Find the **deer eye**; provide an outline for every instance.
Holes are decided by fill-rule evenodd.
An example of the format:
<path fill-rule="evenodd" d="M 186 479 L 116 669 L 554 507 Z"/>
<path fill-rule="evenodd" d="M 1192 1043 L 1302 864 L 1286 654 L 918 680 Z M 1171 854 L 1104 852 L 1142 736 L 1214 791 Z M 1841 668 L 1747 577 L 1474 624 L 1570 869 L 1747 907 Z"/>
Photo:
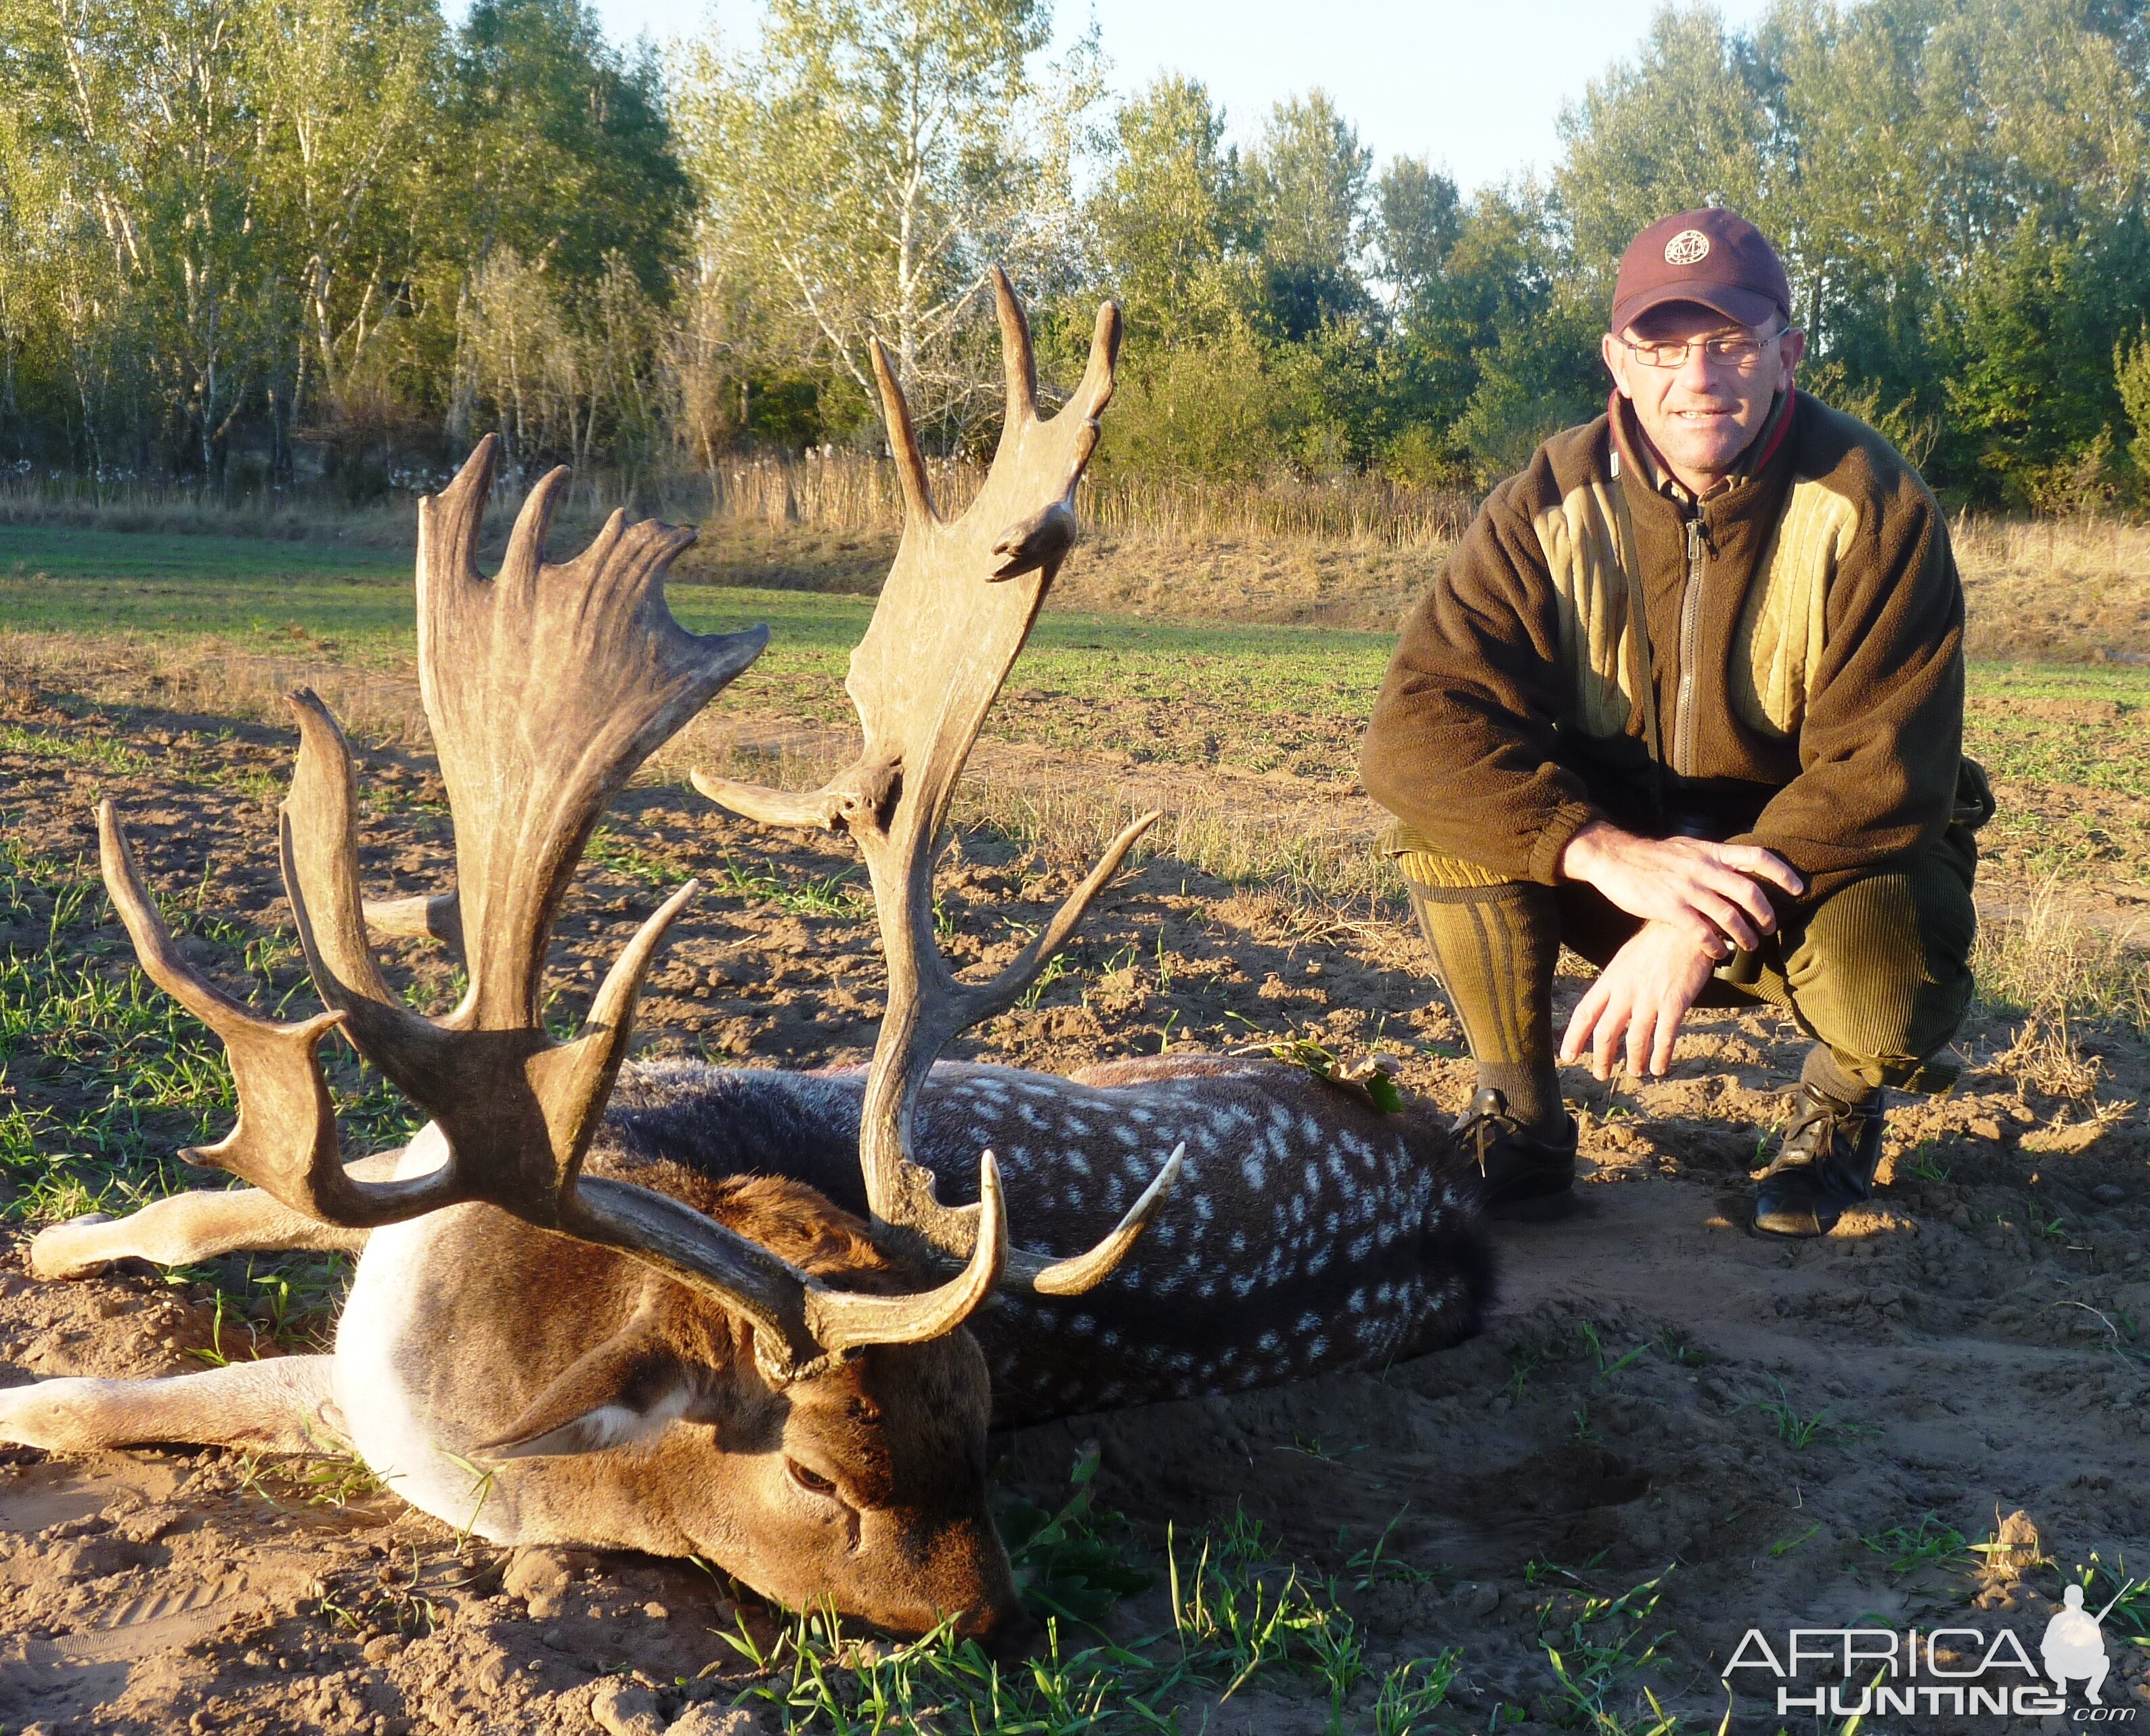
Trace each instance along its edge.
<path fill-rule="evenodd" d="M 793 1459 L 787 1457 L 785 1462 L 789 1476 L 800 1487 L 816 1495 L 827 1496 L 835 1495 L 835 1485 L 833 1481 L 815 1472 Z"/>

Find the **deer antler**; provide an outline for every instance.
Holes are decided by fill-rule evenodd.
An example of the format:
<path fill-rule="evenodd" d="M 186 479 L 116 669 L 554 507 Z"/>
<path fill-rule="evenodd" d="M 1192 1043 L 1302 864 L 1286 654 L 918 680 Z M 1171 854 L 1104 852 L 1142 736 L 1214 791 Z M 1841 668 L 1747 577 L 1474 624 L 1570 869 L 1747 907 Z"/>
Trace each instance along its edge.
<path fill-rule="evenodd" d="M 858 843 L 872 881 L 888 972 L 888 999 L 865 1096 L 861 1153 L 875 1224 L 951 1264 L 970 1260 L 981 1235 L 981 1209 L 942 1206 L 931 1173 L 912 1159 L 912 1130 L 917 1096 L 936 1056 L 956 1033 L 1015 1004 L 1158 815 L 1147 814 L 1123 830 L 1045 928 L 1001 974 L 982 985 L 959 982 L 935 944 L 931 868 L 955 790 L 977 735 L 1076 535 L 1073 494 L 1099 438 L 1098 417 L 1110 398 L 1122 324 L 1115 303 L 1100 306 L 1085 375 L 1070 401 L 1048 421 L 1038 417 L 1035 362 L 1027 320 L 1004 273 L 992 269 L 1007 385 L 1005 421 L 993 463 L 973 503 L 954 522 L 939 515 L 904 396 L 878 340 L 871 349 L 906 506 L 905 526 L 895 562 L 845 681 L 864 729 L 859 759 L 817 792 L 795 795 L 694 773 L 696 787 L 724 806 L 768 825 L 846 829 Z M 1088 1253 L 1064 1261 L 1017 1248 L 1008 1255 L 1011 1278 L 1047 1294 L 1078 1294 L 1102 1281 L 1130 1249 L 1178 1173 L 1176 1153 L 1112 1234 Z"/>
<path fill-rule="evenodd" d="M 109 801 L 98 815 L 105 881 L 147 974 L 217 1032 L 232 1057 L 241 1111 L 230 1135 L 189 1158 L 227 1168 L 307 1216 L 348 1227 L 376 1227 L 459 1202 L 486 1202 L 540 1228 L 618 1249 L 702 1290 L 753 1323 L 757 1357 L 772 1379 L 790 1380 L 859 1345 L 922 1340 L 947 1332 L 992 1291 L 1006 1256 L 1005 1211 L 991 1154 L 982 1163 L 982 1232 L 961 1275 L 923 1295 L 883 1296 L 835 1292 L 755 1244 L 665 1195 L 580 1172 L 626 1049 L 637 995 L 659 944 L 696 887 L 689 881 L 645 921 L 605 977 L 581 1037 L 557 1043 L 539 1019 L 543 955 L 556 909 L 598 814 L 639 764 L 760 654 L 767 629 L 703 638 L 680 628 L 663 601 L 663 574 L 694 532 L 613 514 L 588 551 L 561 568 L 542 562 L 543 533 L 568 473 L 553 471 L 525 502 L 497 578 L 482 578 L 474 557 L 497 446 L 488 436 L 447 491 L 421 503 L 417 592 L 421 689 L 454 815 L 458 877 L 452 907 L 435 900 L 426 926 L 462 936 L 469 987 L 459 1006 L 437 1021 L 410 1012 L 386 986 L 369 943 L 357 874 L 356 776 L 345 735 L 314 694 L 290 695 L 301 743 L 280 825 L 283 871 L 310 973 L 330 1012 L 294 1026 L 272 1023 L 215 988 L 179 959 Z M 446 1154 L 432 1172 L 391 1182 L 359 1182 L 344 1170 L 318 1043 L 337 1027 L 432 1119 Z"/>

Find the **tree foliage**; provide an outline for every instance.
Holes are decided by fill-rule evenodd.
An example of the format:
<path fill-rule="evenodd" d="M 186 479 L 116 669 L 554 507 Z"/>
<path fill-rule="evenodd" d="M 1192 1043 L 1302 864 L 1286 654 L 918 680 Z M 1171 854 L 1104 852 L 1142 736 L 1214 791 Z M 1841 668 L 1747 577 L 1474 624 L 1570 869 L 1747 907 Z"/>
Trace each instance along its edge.
<path fill-rule="evenodd" d="M 1039 0 L 770 0 L 759 52 L 735 58 L 709 38 L 690 49 L 679 94 L 709 260 L 786 316 L 801 361 L 845 375 L 865 395 L 869 390 L 868 337 L 883 336 L 917 412 L 927 421 L 962 421 L 981 384 L 961 340 L 987 266 L 995 260 L 1032 280 L 1055 280 L 1071 262 L 1070 134 L 1098 94 L 1095 71 L 1084 48 L 1057 68 L 1037 64 L 1050 37 L 1050 10 Z"/>
<path fill-rule="evenodd" d="M 1196 76 L 1170 74 L 1106 109 L 1095 32 L 1055 59 L 1050 0 L 768 0 L 750 45 L 708 34 L 659 55 L 608 44 L 584 0 L 476 0 L 452 28 L 434 0 L 0 0 L 0 461 L 102 475 L 182 476 L 223 487 L 322 472 L 356 491 L 432 472 L 482 428 L 500 429 L 516 462 L 715 467 L 739 444 L 879 440 L 867 340 L 886 341 L 933 442 L 956 447 L 990 437 L 997 395 L 985 266 L 1005 262 L 1030 296 L 1048 376 L 1077 367 L 1097 295 L 1118 295 L 1130 325 L 1125 394 L 1099 462 L 1209 477 L 1370 467 L 1412 482 L 1484 487 L 1603 399 L 1596 349 L 1618 255 L 1637 229 L 1683 205 L 1736 204 L 1779 243 L 1810 341 L 1807 383 L 1877 425 L 1956 497 L 2055 510 L 2150 494 L 2150 13 L 2138 0 L 1779 0 L 1749 29 L 1699 4 L 1672 7 L 1564 112 L 1562 158 L 1547 179 L 1464 191 L 1426 159 L 1377 163 L 1330 98 L 1311 89 L 1255 116 L 1227 116 Z"/>

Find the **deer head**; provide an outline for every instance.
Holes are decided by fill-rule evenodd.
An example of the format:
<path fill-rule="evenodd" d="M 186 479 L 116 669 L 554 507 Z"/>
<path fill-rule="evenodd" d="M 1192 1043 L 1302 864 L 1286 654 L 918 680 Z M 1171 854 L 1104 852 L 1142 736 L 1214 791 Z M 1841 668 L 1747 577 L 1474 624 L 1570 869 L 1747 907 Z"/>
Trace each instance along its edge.
<path fill-rule="evenodd" d="M 1064 1294 L 1101 1282 L 1132 1245 L 1176 1171 L 1177 1158 L 1106 1240 L 1072 1259 L 1011 1250 L 997 1167 L 982 1153 L 977 1205 L 946 1209 L 908 1155 L 911 1112 L 925 1070 L 950 1035 L 1017 998 L 1149 823 L 1132 826 L 1024 956 L 992 984 L 959 985 L 931 943 L 931 855 L 970 746 L 1073 536 L 1072 497 L 1111 389 L 1118 315 L 1104 307 L 1078 398 L 1051 422 L 1038 419 L 1028 333 L 1005 280 L 995 272 L 1009 383 L 1001 452 L 972 511 L 951 524 L 935 514 L 901 396 L 875 351 L 910 510 L 904 542 L 850 680 L 868 729 L 859 766 L 815 799 L 701 783 L 747 813 L 848 825 L 868 855 L 888 957 L 891 992 L 872 1072 L 861 1153 L 876 1219 L 870 1232 L 807 1190 L 749 1211 L 739 1194 L 694 1202 L 583 1166 L 630 1037 L 636 996 L 658 946 L 696 886 L 684 886 L 643 924 L 607 975 L 578 1037 L 555 1042 L 539 1019 L 544 951 L 559 902 L 602 808 L 639 765 L 760 654 L 766 630 L 701 638 L 681 629 L 663 602 L 664 573 L 694 533 L 613 514 L 588 550 L 563 567 L 543 562 L 544 532 L 568 472 L 549 474 L 525 502 L 497 576 L 482 577 L 475 554 L 497 448 L 488 437 L 447 490 L 421 502 L 417 582 L 421 688 L 455 825 L 455 892 L 368 911 L 358 887 L 355 768 L 342 731 L 315 695 L 292 694 L 300 748 L 280 825 L 283 876 L 310 974 L 327 1011 L 291 1025 L 269 1021 L 210 985 L 178 955 L 109 802 L 99 812 L 103 878 L 147 974 L 219 1033 L 231 1057 L 240 1113 L 224 1141 L 184 1156 L 228 1170 L 320 1222 L 372 1229 L 461 1204 L 484 1203 L 561 1240 L 568 1266 L 601 1247 L 645 1269 L 635 1305 L 477 1448 L 502 1460 L 582 1455 L 639 1442 L 636 1475 L 659 1501 L 694 1488 L 695 1547 L 768 1593 L 913 1628 L 957 1609 L 982 1628 L 1011 1607 L 1011 1578 L 983 1503 L 987 1371 L 963 1323 L 1004 1280 Z M 361 1179 L 344 1165 L 317 1050 L 336 1030 L 431 1118 L 394 1179 Z M 367 934 L 374 922 L 461 946 L 469 986 L 459 1005 L 438 1019 L 410 1012 L 384 982 Z M 492 1305 L 527 1309 L 527 1289 Z"/>

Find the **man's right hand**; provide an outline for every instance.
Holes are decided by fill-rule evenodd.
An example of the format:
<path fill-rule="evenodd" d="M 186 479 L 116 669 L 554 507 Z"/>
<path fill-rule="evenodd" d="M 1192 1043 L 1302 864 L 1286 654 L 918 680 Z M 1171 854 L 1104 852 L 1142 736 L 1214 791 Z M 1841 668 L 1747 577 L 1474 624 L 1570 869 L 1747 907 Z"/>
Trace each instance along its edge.
<path fill-rule="evenodd" d="M 1631 834 L 1604 820 L 1592 820 L 1578 830 L 1565 845 L 1557 866 L 1567 878 L 1590 884 L 1617 907 L 1644 921 L 1661 923 L 1691 932 L 1713 958 L 1726 959 L 1734 949 L 1753 951 L 1776 926 L 1775 913 L 1761 881 L 1795 897 L 1804 891 L 1804 881 L 1784 860 L 1760 846 L 1726 845 L 1684 837 L 1657 840 Z"/>

